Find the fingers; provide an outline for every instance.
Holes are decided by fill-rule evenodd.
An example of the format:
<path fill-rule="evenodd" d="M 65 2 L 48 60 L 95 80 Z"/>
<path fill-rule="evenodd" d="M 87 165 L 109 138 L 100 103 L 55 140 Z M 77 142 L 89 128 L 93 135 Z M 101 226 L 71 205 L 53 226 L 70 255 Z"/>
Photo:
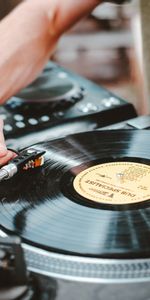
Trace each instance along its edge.
<path fill-rule="evenodd" d="M 5 164 L 10 160 L 14 158 L 16 155 L 16 154 L 9 150 L 7 150 L 7 149 L 4 138 L 3 129 L 3 121 L 4 120 L 0 119 L 0 166 L 4 165 Z"/>
<path fill-rule="evenodd" d="M 16 154 L 9 150 L 7 150 L 7 152 L 5 156 L 1 157 L 0 158 L 0 167 L 6 164 L 12 159 L 17 156 L 16 155 Z"/>
<path fill-rule="evenodd" d="M 4 120 L 0 119 L 0 159 L 5 156 L 7 155 L 7 149 L 5 143 L 3 131 L 3 121 Z"/>

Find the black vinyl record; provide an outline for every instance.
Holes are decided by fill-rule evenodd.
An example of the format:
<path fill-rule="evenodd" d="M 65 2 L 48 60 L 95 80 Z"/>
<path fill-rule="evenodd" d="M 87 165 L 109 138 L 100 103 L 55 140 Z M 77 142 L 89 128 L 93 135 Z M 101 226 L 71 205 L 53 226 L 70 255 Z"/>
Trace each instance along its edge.
<path fill-rule="evenodd" d="M 75 255 L 111 258 L 133 258 L 137 257 L 142 258 L 149 257 L 150 253 L 150 198 L 149 194 L 150 184 L 150 131 L 131 131 L 113 131 L 103 132 L 99 131 L 77 134 L 61 139 L 35 145 L 34 147 L 38 149 L 46 150 L 44 166 L 36 169 L 20 173 L 10 180 L 0 183 L 0 222 L 2 227 L 6 232 L 13 233 L 20 235 L 24 241 L 32 245 L 55 252 Z M 115 180 L 116 184 L 111 180 Z"/>

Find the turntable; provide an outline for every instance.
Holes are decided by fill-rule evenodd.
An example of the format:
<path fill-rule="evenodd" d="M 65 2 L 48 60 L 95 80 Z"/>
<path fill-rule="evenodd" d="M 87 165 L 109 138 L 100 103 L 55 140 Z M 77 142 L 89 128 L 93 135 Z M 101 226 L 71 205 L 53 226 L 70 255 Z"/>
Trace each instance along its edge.
<path fill-rule="evenodd" d="M 8 146 L 14 148 L 18 149 L 39 141 L 53 139 L 74 133 L 90 130 L 92 130 L 97 127 L 101 127 L 135 117 L 136 113 L 132 105 L 110 93 L 110 92 L 87 80 L 64 69 L 51 62 L 50 61 L 37 80 L 17 95 L 9 100 L 5 105 L 0 107 L 0 117 L 4 119 L 4 131 Z"/>
<path fill-rule="evenodd" d="M 9 180 L 0 183 L 0 215 L 2 234 L 18 234 L 22 239 L 28 269 L 34 272 L 58 278 L 86 282 L 116 283 L 127 282 L 141 282 L 150 280 L 150 238 L 149 234 L 150 228 L 149 216 L 150 212 L 150 156 L 149 152 L 150 144 L 150 132 L 145 130 L 122 130 L 117 131 L 96 131 L 67 136 L 65 138 L 38 144 L 33 147 L 39 151 L 44 151 L 45 164 L 36 170 L 32 169 L 27 172 L 22 171 Z"/>

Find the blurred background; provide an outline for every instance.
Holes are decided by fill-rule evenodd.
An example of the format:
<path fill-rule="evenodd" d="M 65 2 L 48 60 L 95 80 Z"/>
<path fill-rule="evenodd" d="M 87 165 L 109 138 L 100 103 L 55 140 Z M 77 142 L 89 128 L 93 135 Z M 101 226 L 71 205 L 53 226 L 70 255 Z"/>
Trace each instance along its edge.
<path fill-rule="evenodd" d="M 140 114 L 148 113 L 149 101 L 147 90 L 147 81 L 143 69 L 142 48 L 144 44 L 144 56 L 148 56 L 146 63 L 145 62 L 147 73 L 149 73 L 149 66 L 150 60 L 149 47 L 150 33 L 148 23 L 150 12 L 150 1 L 146 0 L 132 0 L 130 4 L 120 5 L 108 4 L 108 3 L 100 5 L 92 12 L 90 16 L 83 20 L 64 36 L 62 37 L 54 54 L 53 55 L 52 59 L 61 65 L 72 70 L 93 81 L 107 88 L 113 92 L 134 104 Z M 2 18 L 22 0 L 0 0 L 0 18 Z M 143 27 L 142 34 L 141 36 L 141 23 Z M 142 44 L 142 38 L 144 39 L 144 43 Z"/>
<path fill-rule="evenodd" d="M 52 59 L 63 66 L 68 68 L 105 87 L 120 96 L 134 104 L 140 114 L 147 113 L 148 109 L 145 92 L 141 59 L 141 27 L 139 5 L 138 1 L 134 1 L 130 4 L 122 5 L 104 4 L 97 7 L 90 16 L 82 21 L 77 25 L 61 39 L 55 52 Z"/>

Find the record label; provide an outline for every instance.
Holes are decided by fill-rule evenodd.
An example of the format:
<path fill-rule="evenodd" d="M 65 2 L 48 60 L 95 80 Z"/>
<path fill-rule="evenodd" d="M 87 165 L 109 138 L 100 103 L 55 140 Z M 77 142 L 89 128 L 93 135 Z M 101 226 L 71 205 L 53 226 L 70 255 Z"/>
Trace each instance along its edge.
<path fill-rule="evenodd" d="M 81 196 L 89 200 L 100 203 L 118 205 L 132 204 L 145 201 L 150 199 L 150 166 L 145 164 L 130 162 L 115 162 L 111 163 L 106 163 L 97 165 L 89 168 L 79 173 L 75 178 L 73 184 L 75 191 Z"/>

